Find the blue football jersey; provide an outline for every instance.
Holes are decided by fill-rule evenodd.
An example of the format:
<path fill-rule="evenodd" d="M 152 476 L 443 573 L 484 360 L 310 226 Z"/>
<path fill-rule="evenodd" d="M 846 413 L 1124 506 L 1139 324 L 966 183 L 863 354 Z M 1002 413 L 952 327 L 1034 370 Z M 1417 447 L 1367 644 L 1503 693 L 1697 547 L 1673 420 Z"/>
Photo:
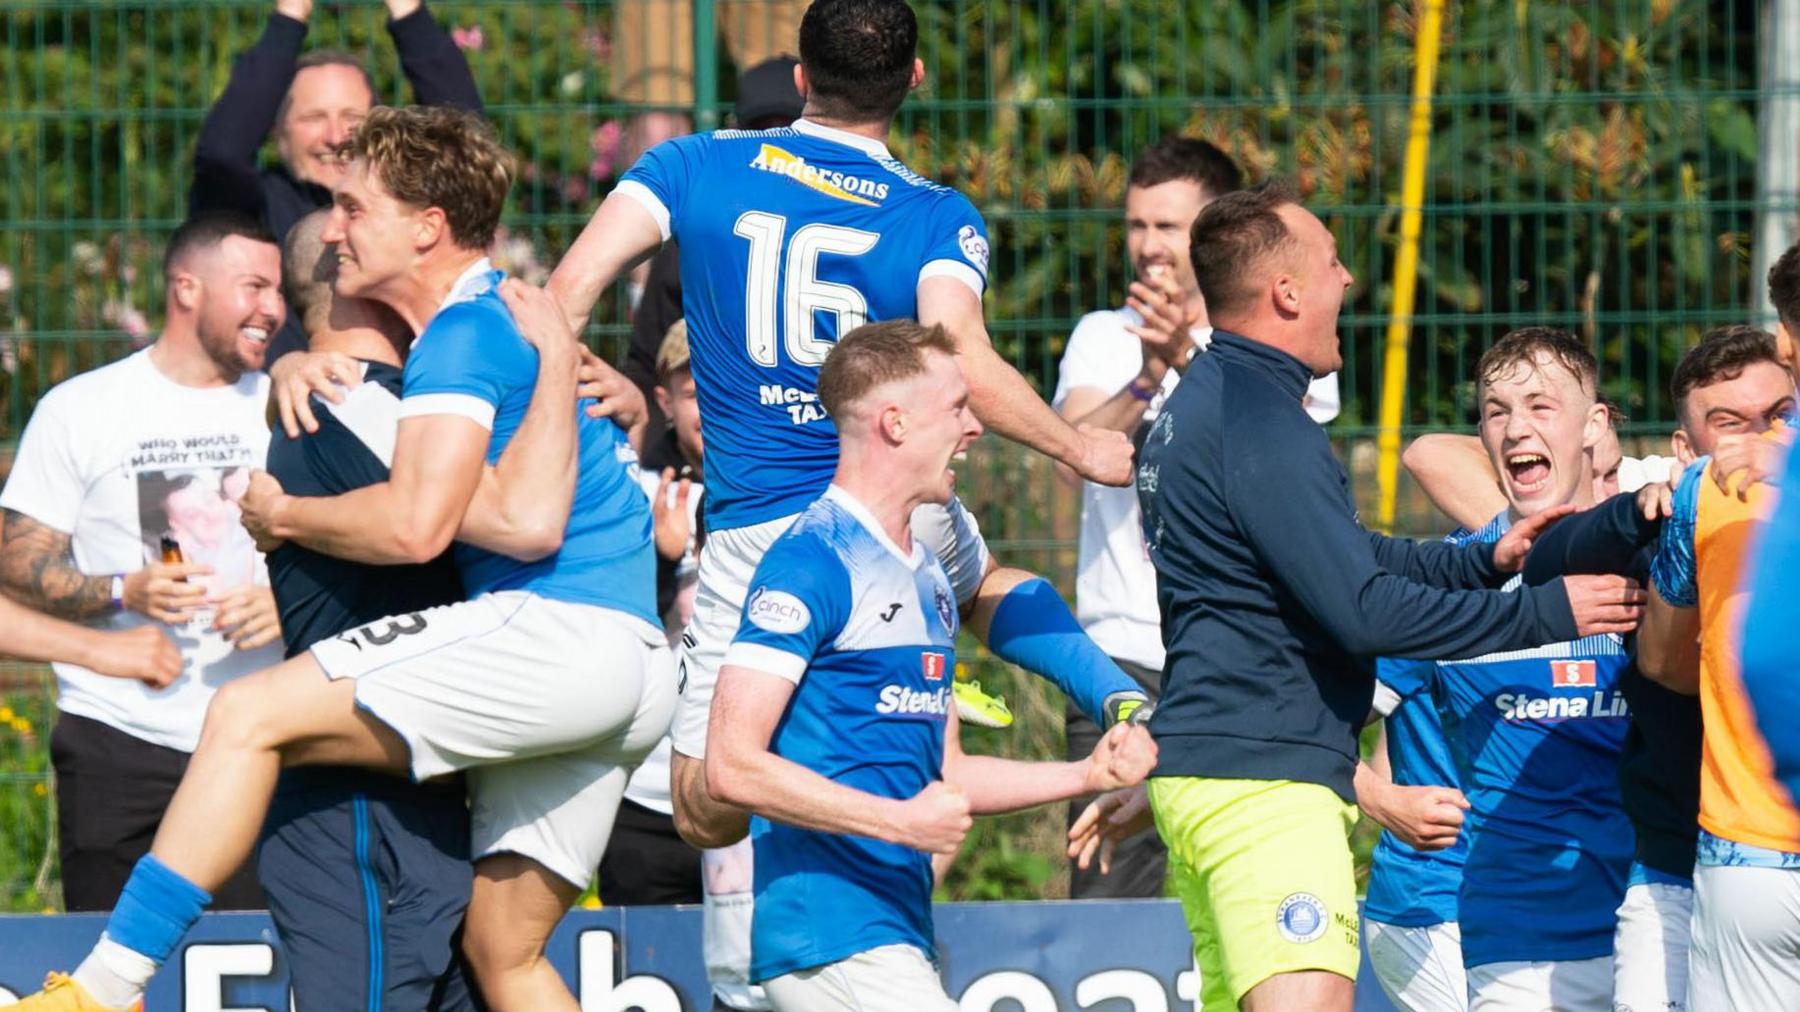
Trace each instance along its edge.
<path fill-rule="evenodd" d="M 1456 921 L 1463 862 L 1467 851 L 1468 833 L 1460 834 L 1454 846 L 1438 851 L 1419 851 L 1383 830 L 1374 849 L 1364 911 L 1368 919 L 1397 926 L 1418 927 Z M 1432 692 L 1434 680 L 1433 662 L 1382 658 L 1377 663 L 1377 681 L 1400 700 L 1384 720 L 1388 760 L 1393 783 L 1410 786 L 1460 786 Z"/>
<path fill-rule="evenodd" d="M 707 526 L 716 531 L 798 514 L 829 485 L 837 457 L 837 432 L 816 397 L 817 371 L 837 337 L 866 322 L 916 317 L 918 282 L 938 274 L 963 280 L 979 295 L 985 286 L 989 244 L 981 217 L 963 195 L 922 178 L 895 160 L 882 143 L 801 120 L 791 127 L 765 131 L 722 131 L 673 139 L 651 150 L 623 177 L 617 189 L 645 205 L 680 246 L 683 305 L 700 408 L 706 421 Z"/>
<path fill-rule="evenodd" d="M 1629 658 L 1619 637 L 1602 635 L 1537 648 L 1436 663 L 1433 689 L 1460 785 L 1471 804 L 1464 830 L 1468 840 L 1457 912 L 1467 966 L 1507 961 L 1587 959 L 1612 953 L 1616 914 L 1633 856 L 1634 832 L 1624 810 L 1619 787 L 1619 763 L 1630 715 L 1619 682 Z M 1496 542 L 1510 525 L 1503 515 L 1475 536 Z"/>
<path fill-rule="evenodd" d="M 1741 679 L 1774 765 L 1774 774 L 1793 799 L 1800 799 L 1800 726 L 1791 717 L 1800 706 L 1800 678 L 1794 678 L 1796 653 L 1791 631 L 1800 623 L 1800 593 L 1796 593 L 1796 580 L 1800 575 L 1800 451 L 1791 450 L 1787 453 L 1775 511 L 1759 531 L 1757 549 L 1748 561 L 1750 598 L 1746 606 L 1741 648 Z"/>
<path fill-rule="evenodd" d="M 579 470 L 571 514 L 560 551 L 536 562 L 525 562 L 460 543 L 454 546 L 455 559 L 470 598 L 490 591 L 524 589 L 552 599 L 623 610 L 660 626 L 655 607 L 655 570 L 649 506 L 635 479 L 635 454 L 616 424 L 579 415 Z M 496 289 L 503 275 L 481 261 L 465 273 L 414 344 L 404 369 L 400 417 L 457 413 L 491 430 L 486 462 L 496 464 L 523 419 L 536 384 L 538 361 L 536 349 L 523 338 Z"/>
<path fill-rule="evenodd" d="M 916 539 L 909 556 L 888 539 L 863 506 L 833 485 L 770 547 L 752 578 L 739 630 L 723 663 L 776 674 L 798 683 L 770 744 L 775 753 L 841 784 L 885 798 L 908 799 L 941 777 L 946 725 L 951 706 L 957 610 L 949 580 L 932 552 Z M 751 976 L 756 981 L 832 962 L 885 944 L 911 944 L 932 955 L 930 859 L 920 851 L 878 840 L 805 830 L 753 817 L 755 899 Z"/>

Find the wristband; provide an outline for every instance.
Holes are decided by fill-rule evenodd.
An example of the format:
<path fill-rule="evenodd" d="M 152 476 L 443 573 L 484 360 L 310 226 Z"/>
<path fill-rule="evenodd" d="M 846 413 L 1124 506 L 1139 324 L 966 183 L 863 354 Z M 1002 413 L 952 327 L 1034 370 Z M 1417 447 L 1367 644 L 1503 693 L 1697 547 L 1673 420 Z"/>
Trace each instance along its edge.
<path fill-rule="evenodd" d="M 125 577 L 121 574 L 115 574 L 111 579 L 111 603 L 114 610 L 119 611 L 124 610 L 124 599 Z"/>
<path fill-rule="evenodd" d="M 1127 388 L 1133 398 L 1140 402 L 1147 404 L 1153 400 L 1161 386 L 1153 387 L 1147 391 L 1140 390 L 1134 379 Z"/>

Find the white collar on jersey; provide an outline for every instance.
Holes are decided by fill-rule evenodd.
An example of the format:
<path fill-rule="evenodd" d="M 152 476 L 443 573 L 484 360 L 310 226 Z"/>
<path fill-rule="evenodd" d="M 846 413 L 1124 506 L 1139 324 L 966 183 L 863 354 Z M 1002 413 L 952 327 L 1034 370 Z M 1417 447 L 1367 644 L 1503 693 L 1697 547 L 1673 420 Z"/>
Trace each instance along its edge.
<path fill-rule="evenodd" d="M 913 538 L 912 553 L 907 553 L 895 544 L 865 505 L 840 486 L 834 483 L 828 487 L 823 497 L 837 503 L 869 531 L 871 535 L 895 557 L 910 568 L 916 570 L 923 562 L 923 550 L 917 538 Z"/>
<path fill-rule="evenodd" d="M 445 298 L 440 304 L 433 316 L 454 304 L 476 297 L 486 290 L 485 276 L 494 269 L 490 259 L 484 256 L 471 263 L 452 284 Z M 418 335 L 414 336 L 414 345 L 423 331 Z"/>
<path fill-rule="evenodd" d="M 872 138 L 825 126 L 809 120 L 802 118 L 793 122 L 792 127 L 796 132 L 852 147 L 862 151 L 874 158 L 891 160 L 892 156 L 885 144 Z"/>
<path fill-rule="evenodd" d="M 474 297 L 486 290 L 485 275 L 494 270 L 491 260 L 484 256 L 473 262 L 453 283 L 446 297 L 438 308 L 439 312 L 451 305 Z"/>

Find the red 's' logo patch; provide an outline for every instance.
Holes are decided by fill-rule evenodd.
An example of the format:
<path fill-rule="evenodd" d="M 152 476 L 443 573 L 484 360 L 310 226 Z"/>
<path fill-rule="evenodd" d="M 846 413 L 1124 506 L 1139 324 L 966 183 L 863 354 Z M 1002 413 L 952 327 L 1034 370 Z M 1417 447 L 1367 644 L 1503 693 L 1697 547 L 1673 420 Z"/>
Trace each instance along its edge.
<path fill-rule="evenodd" d="M 937 682 L 943 679 L 946 667 L 946 658 L 944 654 L 933 652 L 923 652 L 921 656 L 924 678 L 929 682 Z"/>
<path fill-rule="evenodd" d="M 1551 661 L 1552 686 L 1556 688 L 1591 688 L 1597 686 L 1597 666 L 1594 660 L 1568 660 L 1564 661 Z"/>

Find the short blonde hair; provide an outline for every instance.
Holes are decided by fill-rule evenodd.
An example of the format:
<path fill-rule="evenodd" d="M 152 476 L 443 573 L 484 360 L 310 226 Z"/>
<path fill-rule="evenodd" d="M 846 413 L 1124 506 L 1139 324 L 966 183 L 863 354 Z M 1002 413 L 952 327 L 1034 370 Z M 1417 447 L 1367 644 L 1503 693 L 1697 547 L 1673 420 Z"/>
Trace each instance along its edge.
<path fill-rule="evenodd" d="M 677 372 L 690 369 L 690 355 L 686 320 L 682 317 L 669 326 L 659 347 L 655 362 L 655 377 L 658 384 L 666 386 Z"/>
<path fill-rule="evenodd" d="M 817 394 L 827 413 L 835 416 L 876 388 L 890 382 L 909 379 L 927 371 L 926 352 L 932 350 L 955 356 L 955 344 L 940 325 L 925 326 L 907 318 L 863 325 L 843 336 L 827 356 L 818 376 Z"/>
<path fill-rule="evenodd" d="M 454 242 L 466 249 L 485 249 L 492 243 L 514 175 L 514 159 L 501 145 L 490 122 L 476 114 L 446 106 L 412 106 L 403 108 L 375 107 L 361 124 L 343 152 L 346 157 L 365 159 L 376 178 L 397 199 L 419 208 L 436 207 L 444 212 Z"/>

